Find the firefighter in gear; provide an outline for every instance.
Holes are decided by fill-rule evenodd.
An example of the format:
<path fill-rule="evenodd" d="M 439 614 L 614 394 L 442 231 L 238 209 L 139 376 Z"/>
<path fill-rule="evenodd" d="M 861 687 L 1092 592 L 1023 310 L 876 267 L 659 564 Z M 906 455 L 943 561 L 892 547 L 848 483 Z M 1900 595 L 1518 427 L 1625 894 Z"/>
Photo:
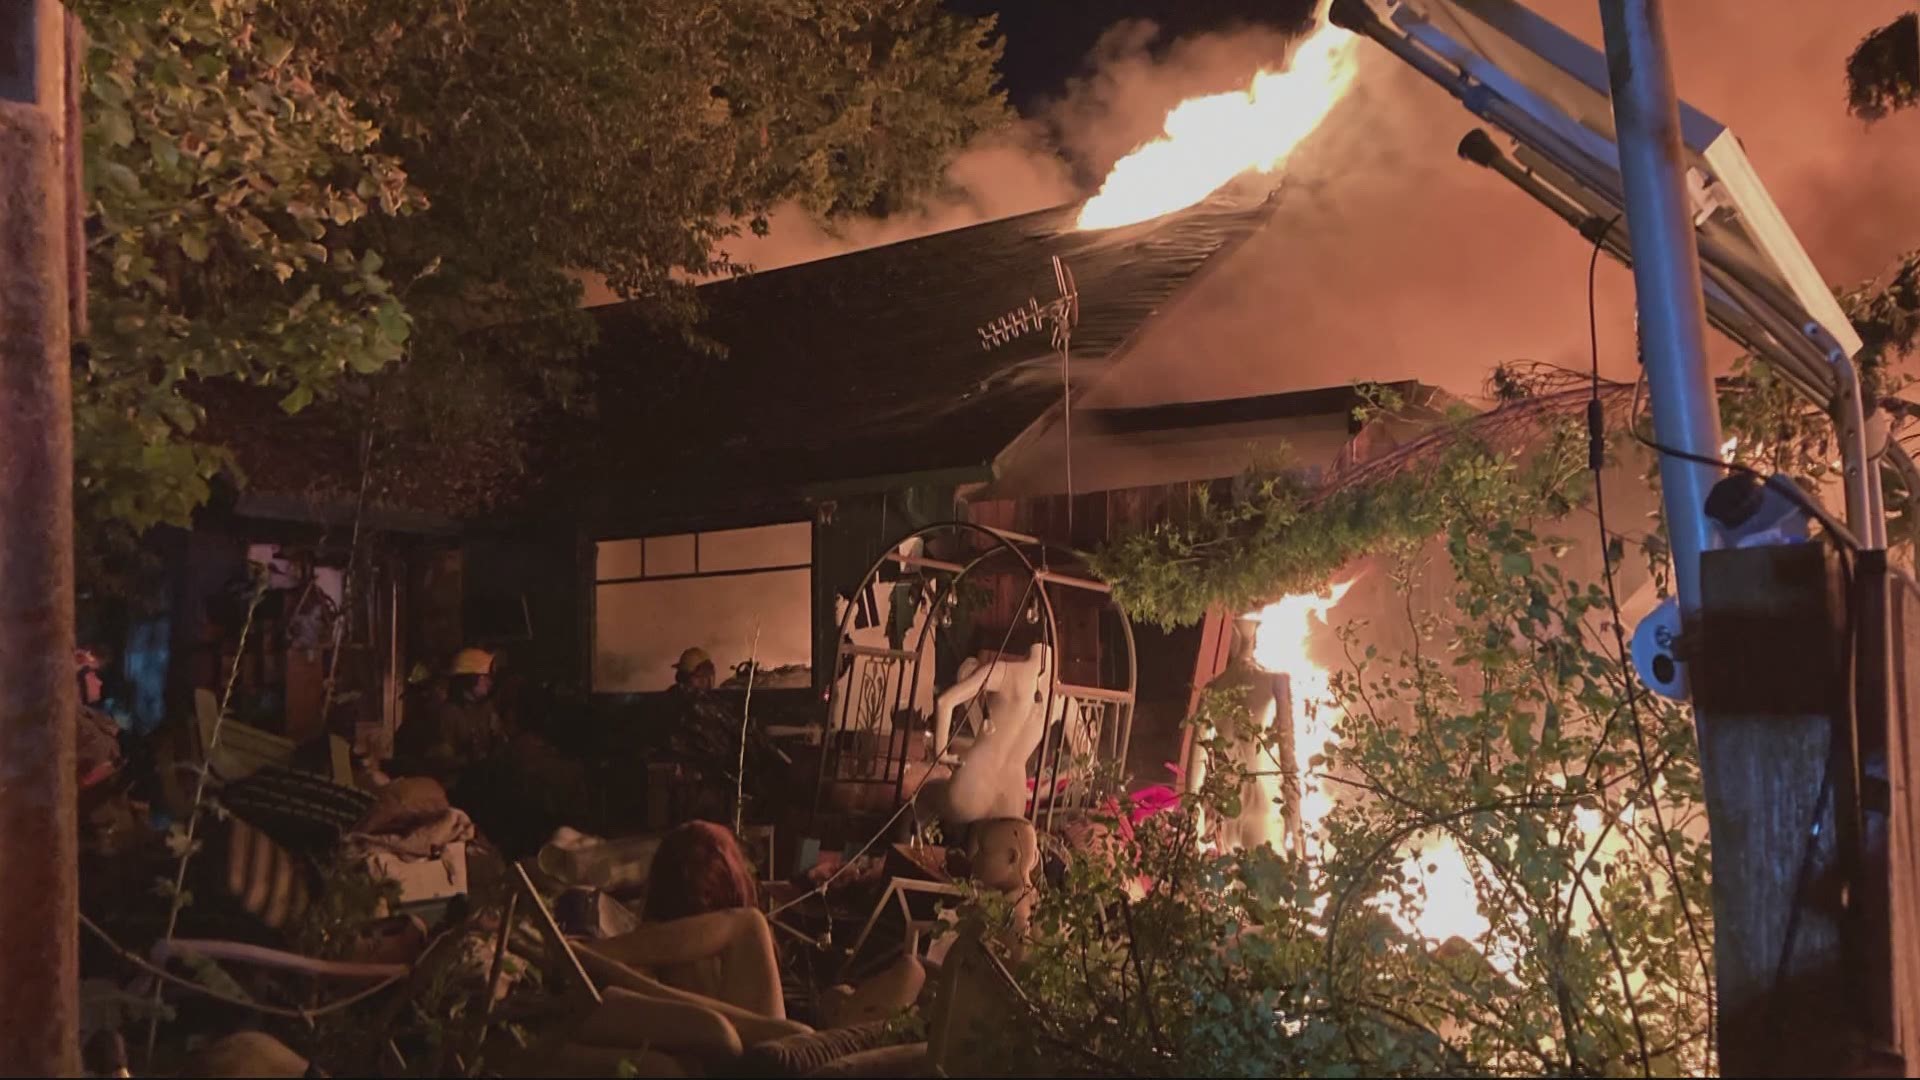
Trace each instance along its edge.
<path fill-rule="evenodd" d="M 486 759 L 505 744 L 504 732 L 494 698 L 495 656 L 484 649 L 466 647 L 456 655 L 450 673 L 447 699 L 439 709 L 440 746 L 459 766 L 466 766 Z"/>
<path fill-rule="evenodd" d="M 711 691 L 714 686 L 716 670 L 713 661 L 702 648 L 692 647 L 684 651 L 675 666 L 675 689 L 683 693 L 695 693 Z"/>
<path fill-rule="evenodd" d="M 455 656 L 439 693 L 423 704 L 422 716 L 409 717 L 399 732 L 396 749 L 407 764 L 450 784 L 464 769 L 487 758 L 504 745 L 504 730 L 493 699 L 494 655 L 482 648 L 465 648 Z"/>

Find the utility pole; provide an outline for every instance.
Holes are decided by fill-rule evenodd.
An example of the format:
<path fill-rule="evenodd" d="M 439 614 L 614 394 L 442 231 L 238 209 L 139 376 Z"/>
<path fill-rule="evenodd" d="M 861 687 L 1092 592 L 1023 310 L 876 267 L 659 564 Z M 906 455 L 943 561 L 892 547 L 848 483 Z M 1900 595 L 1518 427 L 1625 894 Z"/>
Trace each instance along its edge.
<path fill-rule="evenodd" d="M 73 304 L 78 254 L 72 216 L 77 192 L 70 163 L 79 156 L 69 22 L 58 0 L 0 0 L 0 1074 L 72 1077 L 80 1072 L 78 1041 L 77 871 L 72 503 L 71 341 L 80 306 Z"/>
<path fill-rule="evenodd" d="M 1721 469 L 1662 451 L 1660 463 L 1665 514 L 1694 683 L 1702 778 L 1712 843 L 1713 957 L 1721 1076 L 1851 1075 L 1860 1056 L 1861 996 L 1848 987 L 1841 902 L 1831 903 L 1816 883 L 1834 881 L 1850 838 L 1835 807 L 1852 805 L 1851 732 L 1844 696 L 1847 603 L 1832 556 L 1815 544 L 1715 551 L 1704 502 Z M 1700 262 L 1661 0 L 1600 0 L 1642 340 L 1656 439 L 1665 448 L 1717 460 L 1721 438 L 1715 390 L 1707 368 Z M 1787 681 L 1755 676 L 1766 671 L 1794 673 Z"/>

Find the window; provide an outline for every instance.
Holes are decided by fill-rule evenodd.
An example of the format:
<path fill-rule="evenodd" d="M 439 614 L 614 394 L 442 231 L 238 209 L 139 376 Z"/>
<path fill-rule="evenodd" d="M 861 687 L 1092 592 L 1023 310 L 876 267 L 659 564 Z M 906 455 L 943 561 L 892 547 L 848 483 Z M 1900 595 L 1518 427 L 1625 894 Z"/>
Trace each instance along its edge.
<path fill-rule="evenodd" d="M 811 524 L 800 522 L 751 528 L 598 542 L 596 546 L 595 618 L 593 684 L 596 692 L 621 693 L 663 690 L 673 683 L 673 664 L 687 647 L 701 647 L 715 660 L 717 681 L 724 681 L 754 654 L 761 669 L 810 664 L 812 647 Z"/>

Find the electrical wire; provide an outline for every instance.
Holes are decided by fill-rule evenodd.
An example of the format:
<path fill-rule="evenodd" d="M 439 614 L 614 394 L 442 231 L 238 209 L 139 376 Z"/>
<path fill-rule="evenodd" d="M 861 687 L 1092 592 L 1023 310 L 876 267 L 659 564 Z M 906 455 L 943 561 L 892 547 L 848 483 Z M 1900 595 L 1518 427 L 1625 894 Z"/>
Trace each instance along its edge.
<path fill-rule="evenodd" d="M 1625 711 L 1631 725 L 1642 778 L 1670 879 L 1705 980 L 1709 1061 L 1712 1057 L 1716 1009 L 1713 968 L 1679 873 L 1676 857 L 1654 786 L 1654 772 L 1640 715 L 1639 692 L 1626 639 L 1611 550 L 1612 536 L 1607 524 L 1604 490 L 1605 446 L 1605 409 L 1602 401 L 1599 368 L 1596 291 L 1597 262 L 1609 233 L 1623 217 L 1617 214 L 1595 230 L 1586 280 L 1590 343 L 1591 393 L 1587 413 L 1589 441 L 1589 466 L 1594 478 L 1595 510 L 1611 621 L 1627 696 Z M 1645 1033 L 1640 1030 L 1643 1072 L 1650 1076 L 1650 1063 L 1645 1052 Z M 1610 717 L 1601 742 L 1609 736 L 1614 717 Z"/>

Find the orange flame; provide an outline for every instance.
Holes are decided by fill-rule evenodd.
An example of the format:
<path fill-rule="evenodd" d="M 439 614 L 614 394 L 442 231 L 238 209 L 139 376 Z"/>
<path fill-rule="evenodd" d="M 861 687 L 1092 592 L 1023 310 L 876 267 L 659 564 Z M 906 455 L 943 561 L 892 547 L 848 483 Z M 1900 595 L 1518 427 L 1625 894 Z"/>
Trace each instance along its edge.
<path fill-rule="evenodd" d="M 1260 70 L 1246 90 L 1188 99 L 1167 115 L 1163 136 L 1140 147 L 1114 165 L 1098 193 L 1084 205 L 1077 223 L 1080 229 L 1105 229 L 1144 221 L 1196 204 L 1235 177 L 1252 169 L 1267 174 L 1282 166 L 1294 149 L 1321 123 L 1351 85 L 1355 74 L 1354 35 L 1325 22 L 1298 44 L 1285 70 Z"/>
<path fill-rule="evenodd" d="M 1301 790 L 1301 825 L 1309 858 L 1323 860 L 1330 851 L 1323 824 L 1334 803 L 1332 787 L 1314 775 L 1313 758 L 1326 756 L 1337 739 L 1338 708 L 1331 698 L 1331 674 L 1312 659 L 1308 645 L 1316 627 L 1325 628 L 1329 611 L 1343 599 L 1355 581 L 1349 579 L 1318 594 L 1290 594 L 1248 616 L 1258 622 L 1253 657 L 1260 669 L 1290 676 L 1294 712 L 1296 768 Z M 1485 949 L 1496 969 L 1508 974 L 1513 968 L 1512 951 L 1505 942 L 1487 942 L 1492 922 L 1482 913 L 1470 858 L 1449 836 L 1439 834 L 1417 838 L 1401 861 L 1401 873 L 1420 884 L 1411 902 L 1403 904 L 1397 896 L 1381 896 L 1373 905 L 1394 920 L 1404 932 L 1437 945 L 1457 936 Z M 1277 805 L 1270 810 L 1269 836 L 1280 837 L 1284 827 Z M 1270 704 L 1261 726 L 1279 721 Z"/>
<path fill-rule="evenodd" d="M 1311 659 L 1307 648 L 1315 624 L 1325 627 L 1328 612 L 1344 598 L 1354 582 L 1350 580 L 1332 586 L 1322 595 L 1290 594 L 1250 615 L 1258 624 L 1252 659 L 1262 670 L 1289 676 L 1295 715 L 1290 720 L 1295 726 L 1295 762 L 1291 763 L 1300 779 L 1301 825 L 1308 851 L 1317 854 L 1320 826 L 1333 803 L 1323 783 L 1312 775 L 1311 760 L 1325 754 L 1335 735 L 1333 730 L 1336 712 L 1330 701 L 1330 673 Z M 1277 721 L 1271 702 L 1261 723 L 1263 729 Z M 1275 819 L 1269 832 L 1280 836 L 1282 824 Z M 1280 811 L 1275 806 L 1270 812 L 1277 820 Z"/>

